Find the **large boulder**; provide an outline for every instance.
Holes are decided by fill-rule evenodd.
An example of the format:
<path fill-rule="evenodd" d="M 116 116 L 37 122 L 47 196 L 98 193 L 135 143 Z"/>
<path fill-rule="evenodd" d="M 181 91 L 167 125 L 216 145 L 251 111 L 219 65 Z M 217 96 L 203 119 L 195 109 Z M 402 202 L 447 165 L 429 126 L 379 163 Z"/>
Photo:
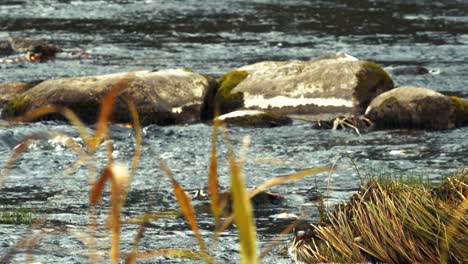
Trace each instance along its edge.
<path fill-rule="evenodd" d="M 375 128 L 379 129 L 392 128 L 409 128 L 437 130 L 453 128 L 455 125 L 455 108 L 454 101 L 449 97 L 429 89 L 425 88 L 410 86 L 403 86 L 381 94 L 372 101 L 366 111 L 365 115 L 374 122 Z"/>
<path fill-rule="evenodd" d="M 384 69 L 375 63 L 367 61 L 360 61 L 348 55 L 339 54 L 334 56 L 305 61 L 267 61 L 241 67 L 228 73 L 219 79 L 219 88 L 214 99 L 221 113 L 225 113 L 241 108 L 255 110 L 264 110 L 291 115 L 301 115 L 310 117 L 317 114 L 330 113 L 338 115 L 362 114 L 371 100 L 381 93 L 393 88 L 393 81 Z"/>
<path fill-rule="evenodd" d="M 432 71 L 427 68 L 422 66 L 395 66 L 397 67 L 393 67 L 386 69 L 393 75 L 421 75 L 430 74 L 431 72 Z"/>
<path fill-rule="evenodd" d="M 133 99 L 140 115 L 140 119 L 143 124 L 156 124 L 165 125 L 179 123 L 189 123 L 199 121 L 200 115 L 200 107 L 205 93 L 208 87 L 208 81 L 204 76 L 187 70 L 177 69 L 153 72 L 145 71 L 130 73 L 122 73 L 96 76 L 78 77 L 44 81 L 24 92 L 9 102 L 2 111 L 2 118 L 12 118 L 44 105 L 51 104 L 63 106 L 70 108 L 81 118 L 86 122 L 95 122 L 98 115 L 99 107 L 102 99 L 115 85 L 125 85 L 124 89 L 115 101 L 114 113 L 110 121 L 119 122 L 128 122 L 132 119 L 127 107 L 125 96 Z M 60 116 L 47 116 L 52 119 Z"/>

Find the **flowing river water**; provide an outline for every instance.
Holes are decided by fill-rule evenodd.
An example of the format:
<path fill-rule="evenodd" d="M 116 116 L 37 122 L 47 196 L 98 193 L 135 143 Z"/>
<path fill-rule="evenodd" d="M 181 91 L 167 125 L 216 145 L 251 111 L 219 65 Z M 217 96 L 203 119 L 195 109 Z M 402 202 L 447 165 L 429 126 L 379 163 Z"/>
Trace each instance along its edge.
<path fill-rule="evenodd" d="M 265 60 L 307 59 L 334 52 L 344 52 L 359 58 L 378 62 L 391 72 L 402 67 L 422 66 L 430 70 L 431 74 L 417 75 L 403 72 L 392 74 L 396 85 L 416 85 L 468 98 L 468 1 L 367 0 L 267 1 L 230 1 L 88 0 L 5 0 L 0 2 L 0 39 L 6 39 L 9 35 L 48 40 L 68 51 L 86 51 L 93 56 L 79 59 L 60 54 L 56 60 L 37 64 L 0 64 L 0 82 L 41 80 L 65 77 L 152 69 L 191 68 L 195 71 L 217 76 L 242 65 Z M 346 200 L 360 185 L 359 175 L 385 174 L 422 176 L 435 181 L 468 165 L 468 127 L 438 132 L 397 130 L 375 132 L 358 136 L 350 132 L 313 130 L 311 124 L 297 121 L 291 126 L 266 129 L 231 128 L 230 132 L 235 151 L 239 149 L 244 136 L 250 135 L 251 141 L 244 170 L 247 184 L 251 188 L 275 176 L 291 174 L 302 169 L 331 164 L 341 157 L 336 172 L 308 177 L 300 181 L 282 185 L 272 189 L 287 198 L 282 204 L 257 210 L 256 221 L 260 248 L 265 249 L 289 222 L 275 217 L 278 213 L 287 212 L 305 216 L 307 220 L 317 220 L 318 212 L 312 201 L 315 191 L 323 193 L 328 203 Z M 24 263 L 29 256 L 42 263 L 84 263 L 88 261 L 88 246 L 80 238 L 87 232 L 89 207 L 88 169 L 81 168 L 66 176 L 63 172 L 79 158 L 57 139 L 35 141 L 14 165 L 0 190 L 0 205 L 2 209 L 19 207 L 31 209 L 37 217 L 45 220 L 41 226 L 0 224 L 0 258 L 14 252 L 11 263 Z M 170 181 L 159 167 L 159 160 L 166 162 L 184 188 L 194 190 L 206 187 L 212 128 L 204 123 L 186 126 L 148 126 L 143 129 L 142 159 L 134 178 L 123 218 L 140 215 L 147 211 L 167 211 L 177 208 Z M 160 248 L 182 248 L 197 249 L 193 234 L 182 217 L 151 221 L 138 248 L 143 251 Z M 0 128 L 0 165 L 5 166 L 14 147 L 27 136 L 52 131 L 68 133 L 80 144 L 77 130 L 68 124 L 48 121 Z M 237 234 L 234 229 L 227 230 L 214 246 L 211 242 L 213 224 L 210 215 L 199 213 L 198 218 L 202 233 L 220 263 L 239 263 Z M 134 149 L 133 130 L 116 126 L 111 128 L 114 160 L 130 165 Z M 230 185 L 224 142 L 220 137 L 218 150 L 220 183 L 225 189 Z M 124 225 L 122 229 L 122 252 L 130 251 L 138 226 Z M 263 259 L 264 263 L 291 263 L 290 258 L 273 251 Z M 106 233 L 98 233 L 98 252 L 106 252 L 109 241 Z M 98 211 L 99 221 L 105 224 L 109 199 L 105 194 L 103 205 Z M 104 146 L 98 153 L 95 160 L 99 170 L 106 164 L 106 151 Z M 29 254 L 19 242 L 30 237 L 38 238 Z M 183 260 L 156 257 L 141 263 L 187 262 Z M 360 168 L 358 173 L 348 157 Z"/>

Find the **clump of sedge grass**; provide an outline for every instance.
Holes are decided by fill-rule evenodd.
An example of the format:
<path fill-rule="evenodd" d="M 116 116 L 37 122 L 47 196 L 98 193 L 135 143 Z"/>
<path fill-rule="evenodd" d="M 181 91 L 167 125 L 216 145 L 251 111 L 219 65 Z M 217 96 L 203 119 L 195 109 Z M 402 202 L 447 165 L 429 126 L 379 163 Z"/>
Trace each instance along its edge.
<path fill-rule="evenodd" d="M 424 184 L 416 185 L 408 185 L 401 181 L 396 180 L 382 184 L 376 179 L 372 180 L 355 195 L 351 199 L 347 204 L 340 204 L 328 216 L 328 223 L 313 225 L 307 233 L 293 240 L 290 251 L 297 261 L 308 263 L 327 262 L 371 262 L 394 263 L 468 263 L 468 219 L 467 215 L 468 205 L 466 198 L 468 194 L 468 174 L 455 177 L 447 178 L 441 186 L 431 188 Z"/>

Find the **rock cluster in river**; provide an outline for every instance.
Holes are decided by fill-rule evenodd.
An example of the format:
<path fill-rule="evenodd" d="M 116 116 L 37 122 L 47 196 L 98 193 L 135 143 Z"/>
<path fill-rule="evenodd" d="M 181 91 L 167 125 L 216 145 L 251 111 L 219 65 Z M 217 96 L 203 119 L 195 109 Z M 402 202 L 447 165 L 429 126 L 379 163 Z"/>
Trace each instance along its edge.
<path fill-rule="evenodd" d="M 460 98 L 446 96 L 425 88 L 406 86 L 394 89 L 392 78 L 382 67 L 375 63 L 367 61 L 361 61 L 348 55 L 339 53 L 335 55 L 304 61 L 266 61 L 244 66 L 233 70 L 218 79 L 196 73 L 186 69 L 164 70 L 155 72 L 146 71 L 95 76 L 78 77 L 27 83 L 21 82 L 0 84 L 0 105 L 5 104 L 2 114 L 3 118 L 10 119 L 42 106 L 52 104 L 71 108 L 83 121 L 91 123 L 96 121 L 102 98 L 115 86 L 125 86 L 115 102 L 114 111 L 111 120 L 115 122 L 131 122 L 131 117 L 127 105 L 127 99 L 134 101 L 143 124 L 155 124 L 164 125 L 210 121 L 219 114 L 219 119 L 232 125 L 260 127 L 268 127 L 291 124 L 291 118 L 314 120 L 334 119 L 339 116 L 356 116 L 363 115 L 366 108 L 365 117 L 371 120 L 377 129 L 395 128 L 445 129 L 466 124 L 468 120 L 468 103 Z M 45 118 L 60 118 L 56 114 Z"/>

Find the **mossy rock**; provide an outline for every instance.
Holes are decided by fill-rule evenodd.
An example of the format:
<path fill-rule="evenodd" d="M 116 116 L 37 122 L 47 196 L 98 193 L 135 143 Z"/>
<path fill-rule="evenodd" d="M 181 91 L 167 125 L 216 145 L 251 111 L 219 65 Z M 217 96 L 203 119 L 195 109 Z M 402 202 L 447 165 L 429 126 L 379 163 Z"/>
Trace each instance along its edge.
<path fill-rule="evenodd" d="M 26 110 L 35 109 L 50 104 L 71 109 L 84 123 L 93 123 L 97 121 L 102 98 L 112 89 L 121 89 L 115 99 L 109 121 L 121 123 L 131 122 L 132 118 L 127 103 L 127 99 L 132 100 L 139 114 L 141 125 L 157 124 L 162 125 L 171 125 L 177 122 L 184 123 L 200 122 L 200 107 L 203 102 L 203 94 L 208 88 L 207 79 L 200 74 L 180 69 L 169 69 L 155 72 L 151 71 L 142 71 L 126 73 L 120 73 L 92 76 L 72 77 L 68 78 L 43 81 L 23 93 L 26 97 L 20 97 L 13 100 L 8 100 L 9 104 L 5 109 L 3 116 L 12 118 L 19 115 Z M 58 113 L 45 116 L 41 116 L 39 120 L 63 120 L 63 116 Z M 25 98 L 31 100 L 26 102 Z"/>
<path fill-rule="evenodd" d="M 0 83 L 0 107 L 2 107 L 19 95 L 29 90 L 41 82 L 42 81 L 32 81 L 30 82 L 12 82 Z"/>
<path fill-rule="evenodd" d="M 243 108 L 259 110 L 269 109 L 268 111 L 291 114 L 306 115 L 314 114 L 319 106 L 321 113 L 329 113 L 327 107 L 341 107 L 340 113 L 348 115 L 358 115 L 362 114 L 372 99 L 384 92 L 394 88 L 393 82 L 389 74 L 377 63 L 366 61 L 360 61 L 346 54 L 344 57 L 303 61 L 294 60 L 286 61 L 266 61 L 240 67 L 236 71 L 248 71 L 248 77 L 240 82 L 236 82 L 235 88 L 227 84 L 227 88 L 232 88 L 230 94 L 243 93 Z M 220 82 L 226 79 L 221 77 Z M 306 107 L 307 111 L 301 111 Z"/>
<path fill-rule="evenodd" d="M 467 125 L 468 123 L 468 101 L 462 99 L 462 98 L 455 96 L 450 96 L 451 99 L 455 109 L 454 110 L 453 116 L 454 122 L 457 126 Z"/>
<path fill-rule="evenodd" d="M 3 119 L 10 119 L 17 116 L 21 115 L 27 112 L 29 109 L 31 105 L 31 101 L 30 100 L 27 96 L 23 95 L 19 95 L 10 101 L 4 108 L 1 115 Z"/>
<path fill-rule="evenodd" d="M 373 62 L 367 61 L 362 61 L 362 68 L 357 74 L 358 83 L 355 89 L 354 95 L 359 103 L 358 108 L 360 108 L 362 113 L 367 107 L 374 98 L 373 95 L 377 95 L 382 93 L 393 88 L 394 84 L 392 79 L 390 75 L 378 64 Z"/>
<path fill-rule="evenodd" d="M 232 126 L 247 127 L 264 128 L 281 126 L 288 125 L 292 124 L 292 119 L 287 116 L 275 113 L 267 112 L 252 110 L 240 110 L 223 115 L 217 118 L 223 121 Z"/>
<path fill-rule="evenodd" d="M 410 86 L 403 86 L 391 90 L 377 96 L 370 104 L 365 113 L 366 117 L 373 121 L 377 129 L 398 128 L 437 130 L 453 128 L 454 124 L 453 116 L 454 108 L 452 101 L 449 97 L 427 88 Z"/>
<path fill-rule="evenodd" d="M 214 103 L 215 107 L 219 109 L 220 114 L 228 113 L 243 107 L 244 105 L 244 95 L 240 92 L 232 93 L 232 90 L 240 83 L 248 77 L 249 73 L 246 71 L 241 71 L 235 70 L 230 72 L 229 72 L 223 76 L 218 80 L 219 86 L 218 90 L 215 97 Z"/>

